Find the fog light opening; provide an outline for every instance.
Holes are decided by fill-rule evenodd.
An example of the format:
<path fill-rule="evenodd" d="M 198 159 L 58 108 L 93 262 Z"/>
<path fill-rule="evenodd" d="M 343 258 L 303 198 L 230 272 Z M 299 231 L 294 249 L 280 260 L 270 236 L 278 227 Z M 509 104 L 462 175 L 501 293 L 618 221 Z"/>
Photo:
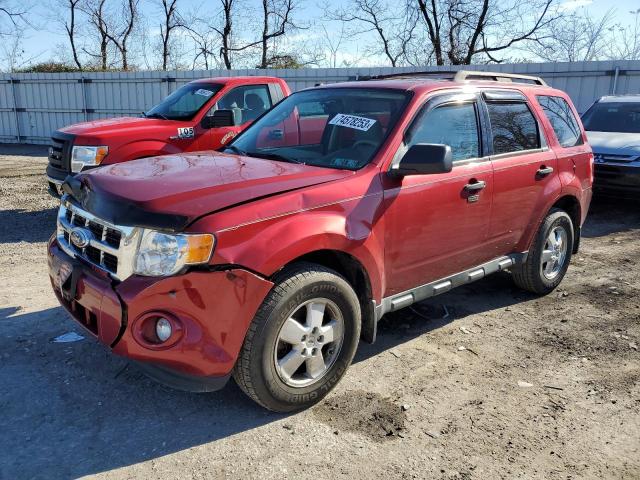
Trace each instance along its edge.
<path fill-rule="evenodd" d="M 156 321 L 155 330 L 157 338 L 161 342 L 165 342 L 171 337 L 172 333 L 172 327 L 171 322 L 167 319 L 163 317 L 159 317 Z"/>

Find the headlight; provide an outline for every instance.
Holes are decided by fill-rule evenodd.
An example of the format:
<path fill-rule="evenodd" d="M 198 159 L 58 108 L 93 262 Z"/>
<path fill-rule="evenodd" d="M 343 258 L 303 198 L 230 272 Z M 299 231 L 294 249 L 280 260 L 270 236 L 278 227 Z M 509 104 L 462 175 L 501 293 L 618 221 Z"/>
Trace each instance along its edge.
<path fill-rule="evenodd" d="M 72 150 L 71 159 L 71 170 L 75 173 L 80 172 L 84 166 L 98 166 L 108 153 L 108 146 L 74 146 Z"/>
<path fill-rule="evenodd" d="M 213 251 L 215 240 L 212 234 L 179 234 L 175 235 L 158 232 L 151 230 L 144 230 L 135 260 L 135 273 L 144 276 L 167 276 L 175 274 L 188 265 L 202 264 L 208 262 Z"/>

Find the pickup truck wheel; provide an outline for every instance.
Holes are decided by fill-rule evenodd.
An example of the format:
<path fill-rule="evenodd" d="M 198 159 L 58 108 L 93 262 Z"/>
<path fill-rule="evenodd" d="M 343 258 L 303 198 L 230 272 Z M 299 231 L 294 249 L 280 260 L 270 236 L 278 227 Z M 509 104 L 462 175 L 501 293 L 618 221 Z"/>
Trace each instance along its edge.
<path fill-rule="evenodd" d="M 334 271 L 318 265 L 307 263 L 300 263 L 282 271 L 276 278 L 274 287 L 265 299 L 248 329 L 241 352 L 234 368 L 234 379 L 244 392 L 261 405 L 273 411 L 287 412 L 305 408 L 321 400 L 340 380 L 350 364 L 355 353 L 360 335 L 361 312 L 358 298 L 348 281 Z"/>
<path fill-rule="evenodd" d="M 533 245 L 524 264 L 512 269 L 513 279 L 518 286 L 526 290 L 542 295 L 550 293 L 560 284 L 568 268 L 572 254 L 574 238 L 574 231 L 571 218 L 564 210 L 552 209 L 539 228 Z"/>

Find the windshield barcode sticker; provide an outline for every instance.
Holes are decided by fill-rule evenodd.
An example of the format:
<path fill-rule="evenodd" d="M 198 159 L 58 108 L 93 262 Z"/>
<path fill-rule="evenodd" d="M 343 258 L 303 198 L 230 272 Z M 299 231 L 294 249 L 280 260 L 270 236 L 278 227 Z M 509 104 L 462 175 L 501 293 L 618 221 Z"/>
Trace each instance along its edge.
<path fill-rule="evenodd" d="M 212 91 L 204 89 L 199 89 L 194 92 L 197 96 L 198 95 L 206 97 L 210 97 L 213 93 Z"/>
<path fill-rule="evenodd" d="M 375 124 L 376 120 L 371 119 L 352 115 L 344 114 L 337 114 L 328 124 L 339 126 L 355 129 L 363 131 L 367 131 Z"/>

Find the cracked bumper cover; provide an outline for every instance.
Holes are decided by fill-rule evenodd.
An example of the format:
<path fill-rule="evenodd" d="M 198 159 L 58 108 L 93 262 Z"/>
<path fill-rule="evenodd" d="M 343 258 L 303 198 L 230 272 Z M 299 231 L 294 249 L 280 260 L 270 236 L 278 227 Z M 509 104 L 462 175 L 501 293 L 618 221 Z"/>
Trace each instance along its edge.
<path fill-rule="evenodd" d="M 103 344 L 111 348 L 113 352 L 139 363 L 148 374 L 161 382 L 179 389 L 195 391 L 209 391 L 223 387 L 231 373 L 249 325 L 261 303 L 273 285 L 270 281 L 239 268 L 222 271 L 195 271 L 173 277 L 155 278 L 133 276 L 118 284 L 113 282 L 107 275 L 71 258 L 58 247 L 56 240 L 52 238 L 48 245 L 49 273 L 55 294 L 71 316 Z M 165 348 L 157 344 L 151 348 L 139 340 L 134 332 L 136 321 L 149 312 L 165 312 L 177 319 L 183 328 L 178 341 Z M 73 299 L 70 295 L 68 281 L 60 289 L 55 280 L 54 257 L 74 265 L 74 278 Z"/>

